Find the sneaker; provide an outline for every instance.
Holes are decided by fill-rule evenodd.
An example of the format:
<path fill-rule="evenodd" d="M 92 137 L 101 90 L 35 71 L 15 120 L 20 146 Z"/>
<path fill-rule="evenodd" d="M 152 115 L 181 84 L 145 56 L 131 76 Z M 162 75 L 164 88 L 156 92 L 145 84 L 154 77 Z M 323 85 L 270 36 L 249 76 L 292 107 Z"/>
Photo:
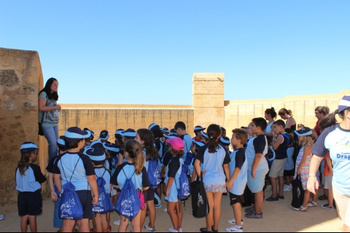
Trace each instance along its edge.
<path fill-rule="evenodd" d="M 183 232 L 182 228 L 181 226 L 178 230 L 178 232 Z"/>
<path fill-rule="evenodd" d="M 314 207 L 318 206 L 317 202 L 312 201 L 308 203 L 307 206 L 310 207 Z"/>
<path fill-rule="evenodd" d="M 270 197 L 264 200 L 269 201 L 278 201 L 279 199 L 277 196 L 275 197 L 270 196 Z"/>
<path fill-rule="evenodd" d="M 117 220 L 113 222 L 113 224 L 118 226 L 119 224 L 120 226 L 120 220 Z"/>
<path fill-rule="evenodd" d="M 330 207 L 328 203 L 326 204 L 321 205 L 321 209 L 322 208 L 330 210 L 334 210 L 334 207 L 332 206 Z"/>
<path fill-rule="evenodd" d="M 167 212 L 167 208 L 164 208 L 164 212 Z"/>
<path fill-rule="evenodd" d="M 230 218 L 227 222 L 230 224 L 231 224 L 235 225 L 236 223 L 235 218 L 231 219 Z M 241 221 L 241 225 L 243 225 L 243 218 Z"/>
<path fill-rule="evenodd" d="M 5 215 L 0 215 L 0 221 L 4 219 L 5 217 Z"/>
<path fill-rule="evenodd" d="M 151 232 L 156 232 L 156 230 L 154 226 L 153 228 L 148 225 L 144 225 L 144 229 L 145 229 Z"/>
<path fill-rule="evenodd" d="M 253 210 L 254 212 L 254 206 L 253 206 L 246 208 L 244 211 L 247 213 L 251 212 Z"/>
<path fill-rule="evenodd" d="M 302 212 L 306 212 L 307 211 L 307 207 L 300 206 L 299 208 L 293 207 L 293 210 Z"/>
<path fill-rule="evenodd" d="M 292 185 L 291 184 L 289 185 L 284 185 L 283 191 L 292 191 Z"/>
<path fill-rule="evenodd" d="M 243 232 L 243 228 L 236 225 L 226 228 L 226 231 L 229 232 Z"/>
<path fill-rule="evenodd" d="M 170 232 L 180 232 L 177 230 L 172 227 L 171 227 L 167 230 Z"/>
<path fill-rule="evenodd" d="M 260 214 L 253 212 L 254 213 L 245 214 L 246 219 L 247 218 L 260 219 L 264 216 L 263 215 L 261 212 Z"/>

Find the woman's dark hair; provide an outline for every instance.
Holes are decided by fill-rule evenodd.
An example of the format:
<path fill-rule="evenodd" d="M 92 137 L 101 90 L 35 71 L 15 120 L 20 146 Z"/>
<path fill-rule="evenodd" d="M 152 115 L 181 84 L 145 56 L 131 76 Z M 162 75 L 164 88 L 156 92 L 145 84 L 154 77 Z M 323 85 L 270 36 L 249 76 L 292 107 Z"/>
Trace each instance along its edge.
<path fill-rule="evenodd" d="M 338 110 L 336 110 L 332 113 L 330 113 L 325 116 L 321 121 L 320 119 L 319 125 L 320 131 L 322 131 L 326 128 L 333 125 L 337 124 L 337 121 L 335 116 L 337 113 L 342 120 L 344 117 L 344 111 L 343 111 L 340 113 L 338 113 Z"/>
<path fill-rule="evenodd" d="M 316 111 L 321 114 L 325 115 L 329 114 L 329 107 L 325 106 L 319 106 L 315 108 L 315 112 Z"/>
<path fill-rule="evenodd" d="M 36 153 L 37 149 L 22 149 L 21 152 L 21 158 L 19 162 L 18 163 L 18 167 L 21 175 L 23 176 L 25 175 L 25 171 L 28 169 L 30 162 L 29 164 L 29 159 L 30 157 L 33 152 Z"/>
<path fill-rule="evenodd" d="M 56 79 L 52 77 L 48 79 L 46 83 L 44 88 L 39 92 L 39 96 L 40 94 L 40 93 L 44 91 L 44 93 L 45 91 L 48 97 L 48 99 L 57 101 L 58 99 L 58 93 L 56 92 L 51 93 L 51 86 L 54 81 L 57 81 L 57 79 Z"/>
<path fill-rule="evenodd" d="M 292 116 L 292 111 L 290 110 L 285 109 L 287 108 L 281 108 L 278 113 L 278 115 L 285 115 L 286 114 Z"/>
<path fill-rule="evenodd" d="M 159 156 L 159 154 L 153 143 L 154 141 L 154 137 L 153 133 L 150 130 L 143 128 L 137 130 L 137 134 L 139 135 L 141 140 L 144 141 L 143 147 L 146 151 L 146 161 L 148 161 L 152 159 L 157 159 Z"/>
<path fill-rule="evenodd" d="M 276 118 L 277 114 L 274 108 L 275 107 L 272 107 L 267 109 L 266 108 L 265 113 L 270 115 L 272 118 L 272 119 Z"/>
<path fill-rule="evenodd" d="M 220 138 L 221 134 L 221 128 L 220 126 L 215 124 L 211 124 L 207 129 L 207 134 L 209 138 L 208 143 L 207 142 L 209 153 L 215 153 L 216 151 L 216 149 L 219 145 L 218 139 Z"/>

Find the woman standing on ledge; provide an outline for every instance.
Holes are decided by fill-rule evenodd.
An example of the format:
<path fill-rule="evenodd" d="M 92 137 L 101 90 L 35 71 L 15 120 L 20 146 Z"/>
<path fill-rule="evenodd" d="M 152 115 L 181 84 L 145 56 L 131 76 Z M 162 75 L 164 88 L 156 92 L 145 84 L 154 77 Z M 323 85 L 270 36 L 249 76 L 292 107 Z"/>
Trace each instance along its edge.
<path fill-rule="evenodd" d="M 57 104 L 58 96 L 57 89 L 58 91 L 58 82 L 54 77 L 48 79 L 46 83 L 44 88 L 39 92 L 38 107 L 39 105 L 39 123 L 42 123 L 43 133 L 48 142 L 49 148 L 48 155 L 49 153 L 49 160 L 57 155 L 57 151 L 58 129 L 59 111 L 61 110 L 61 106 Z"/>

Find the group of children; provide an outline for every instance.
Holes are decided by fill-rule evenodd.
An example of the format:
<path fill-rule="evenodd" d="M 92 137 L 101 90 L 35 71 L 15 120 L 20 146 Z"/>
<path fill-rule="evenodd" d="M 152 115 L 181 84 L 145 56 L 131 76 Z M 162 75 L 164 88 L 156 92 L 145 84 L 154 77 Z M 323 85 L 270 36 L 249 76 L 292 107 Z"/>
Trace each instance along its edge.
<path fill-rule="evenodd" d="M 202 179 L 209 205 L 209 212 L 206 218 L 206 226 L 198 229 L 202 232 L 217 232 L 220 220 L 222 195 L 228 191 L 230 204 L 233 208 L 234 218 L 227 221 L 234 225 L 225 229 L 229 232 L 243 232 L 242 205 L 247 199 L 243 196 L 248 188 L 253 195 L 253 205 L 245 209 L 245 217 L 258 219 L 263 217 L 262 211 L 267 173 L 272 186 L 272 195 L 265 201 L 275 201 L 283 198 L 284 182 L 291 183 L 291 176 L 300 176 L 304 186 L 307 173 L 307 165 L 310 160 L 310 150 L 315 139 L 312 129 L 305 127 L 287 134 L 285 130 L 286 125 L 283 120 L 274 121 L 270 124 L 262 117 L 253 118 L 247 129 L 239 128 L 232 130 L 231 140 L 226 135 L 226 129 L 213 123 L 206 128 L 199 126 L 194 127 L 195 136 L 191 138 L 187 133 L 185 123 L 180 121 L 175 124 L 173 129 L 162 128 L 154 122 L 148 128 L 119 130 L 115 131 L 115 143 L 108 142 L 109 132 L 105 130 L 101 131 L 98 140 L 94 140 L 94 132 L 87 128 L 83 130 L 78 127 L 70 127 L 57 142 L 59 154 L 49 161 L 47 168 L 52 201 L 55 201 L 54 226 L 62 231 L 72 232 L 77 223 L 79 231 L 110 232 L 110 212 L 116 210 L 120 215 L 120 220 L 114 223 L 119 225 L 118 231 L 125 232 L 130 220 L 133 231 L 138 232 L 143 228 L 151 232 L 155 232 L 156 214 L 155 208 L 161 206 L 160 200 L 163 193 L 167 202 L 167 209 L 172 225 L 169 232 L 182 232 L 182 200 L 178 195 L 180 176 L 184 165 L 188 166 L 187 174 L 189 181 L 194 181 L 198 178 Z M 19 191 L 18 202 L 18 210 L 21 217 L 21 230 L 26 232 L 28 220 L 31 231 L 36 231 L 36 216 L 42 212 L 41 184 L 47 180 L 40 171 L 40 167 L 34 163 L 37 155 L 38 146 L 31 142 L 24 142 L 21 147 L 21 156 L 16 173 L 17 190 Z M 83 213 L 80 219 L 62 218 L 62 211 L 73 203 L 60 203 L 65 190 L 69 183 L 74 185 L 75 191 L 82 205 Z M 293 152 L 288 151 L 295 142 L 293 134 L 299 139 L 301 148 L 296 159 L 294 175 Z M 126 188 L 131 183 L 139 201 L 123 199 Z M 315 200 L 309 203 L 309 193 L 305 192 L 305 200 L 302 206 L 294 210 L 306 211 L 307 206 L 317 205 Z M 97 208 L 104 193 L 109 197 L 103 212 Z M 139 203 L 132 217 L 123 214 L 122 208 L 135 209 L 133 203 Z M 274 153 L 274 158 L 266 158 L 270 146 Z M 285 175 L 285 169 L 288 163 L 293 165 Z M 93 221 L 93 228 L 90 229 L 89 219 Z M 145 226 L 145 220 L 148 213 L 149 221 Z M 231 144 L 234 152 L 229 152 Z M 103 186 L 103 193 L 99 188 Z M 266 131 L 270 126 L 270 132 Z"/>

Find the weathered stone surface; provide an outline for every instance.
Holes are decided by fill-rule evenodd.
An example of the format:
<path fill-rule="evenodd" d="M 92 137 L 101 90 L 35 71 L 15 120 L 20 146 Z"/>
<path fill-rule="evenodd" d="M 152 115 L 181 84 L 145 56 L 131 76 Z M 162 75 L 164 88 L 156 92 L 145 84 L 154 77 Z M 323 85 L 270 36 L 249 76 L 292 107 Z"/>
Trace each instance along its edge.
<path fill-rule="evenodd" d="M 13 69 L 6 69 L 4 70 L 0 70 L 0 85 L 4 86 L 11 87 L 16 84 L 18 84 L 19 80 L 18 76 L 17 75 Z"/>

